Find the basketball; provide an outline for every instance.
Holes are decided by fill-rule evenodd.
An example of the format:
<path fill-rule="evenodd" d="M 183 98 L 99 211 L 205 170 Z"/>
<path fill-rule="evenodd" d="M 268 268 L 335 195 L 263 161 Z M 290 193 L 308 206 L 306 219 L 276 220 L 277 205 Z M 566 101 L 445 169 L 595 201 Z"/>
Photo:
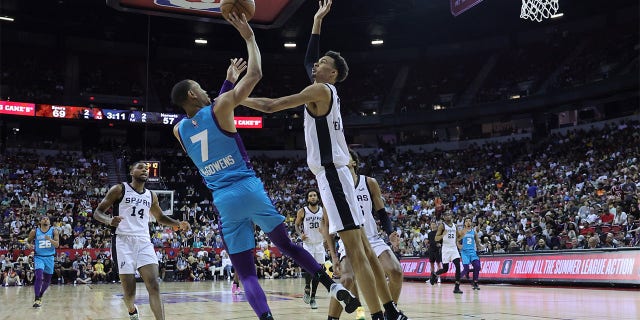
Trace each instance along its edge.
<path fill-rule="evenodd" d="M 255 4 L 254 0 L 222 0 L 220 7 L 221 12 L 224 18 L 227 19 L 230 12 L 234 12 L 241 18 L 242 13 L 244 13 L 246 17 L 247 21 L 251 20 L 255 12 Z"/>

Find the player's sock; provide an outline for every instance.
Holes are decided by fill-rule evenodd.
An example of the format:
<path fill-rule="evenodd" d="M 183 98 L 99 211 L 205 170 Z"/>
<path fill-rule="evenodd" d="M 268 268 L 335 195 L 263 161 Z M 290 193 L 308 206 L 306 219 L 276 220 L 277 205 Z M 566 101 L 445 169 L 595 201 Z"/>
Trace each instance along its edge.
<path fill-rule="evenodd" d="M 51 283 L 52 275 L 53 274 L 49 274 L 45 273 L 43 275 L 42 285 L 40 290 L 39 297 L 42 297 L 45 292 L 50 284 Z"/>
<path fill-rule="evenodd" d="M 43 270 L 41 269 L 36 269 L 35 272 L 34 288 L 34 292 L 36 299 L 40 297 L 41 295 L 41 290 L 43 282 Z"/>
<path fill-rule="evenodd" d="M 287 232 L 284 224 L 280 224 L 267 234 L 271 241 L 279 248 L 281 252 L 290 257 L 307 272 L 315 276 L 320 271 L 326 275 L 322 266 L 318 263 L 316 261 L 310 253 L 300 246 L 293 244 L 287 234 Z M 335 282 L 326 276 L 331 281 L 327 283 L 319 279 L 329 291 L 331 285 Z"/>
<path fill-rule="evenodd" d="M 258 317 L 262 316 L 266 313 L 270 313 L 265 294 L 258 282 L 258 278 L 256 274 L 255 264 L 253 250 L 252 249 L 238 253 L 230 254 L 230 258 L 237 274 L 245 290 L 245 297 Z"/>

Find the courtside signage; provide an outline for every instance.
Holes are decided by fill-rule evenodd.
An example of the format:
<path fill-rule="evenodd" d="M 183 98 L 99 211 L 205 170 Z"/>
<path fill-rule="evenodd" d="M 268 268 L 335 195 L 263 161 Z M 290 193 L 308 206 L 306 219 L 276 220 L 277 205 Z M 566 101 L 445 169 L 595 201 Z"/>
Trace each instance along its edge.
<path fill-rule="evenodd" d="M 480 256 L 481 263 L 480 280 L 507 281 L 543 281 L 588 282 L 630 284 L 640 284 L 640 250 L 625 250 L 625 251 L 560 253 L 556 254 L 506 255 Z M 426 278 L 431 274 L 429 260 L 425 258 L 417 259 L 401 259 L 404 276 L 410 278 Z M 455 269 L 452 263 L 446 277 L 453 277 Z"/>

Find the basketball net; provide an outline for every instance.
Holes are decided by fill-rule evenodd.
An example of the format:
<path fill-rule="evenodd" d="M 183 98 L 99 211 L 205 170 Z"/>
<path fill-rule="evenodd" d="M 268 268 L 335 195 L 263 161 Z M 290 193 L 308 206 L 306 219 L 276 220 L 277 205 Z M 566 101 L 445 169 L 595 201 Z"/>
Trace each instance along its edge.
<path fill-rule="evenodd" d="M 559 7 L 558 2 L 560 0 L 522 0 L 521 15 L 519 16 L 523 19 L 531 19 L 529 20 L 540 22 L 544 19 L 548 19 L 557 12 Z"/>

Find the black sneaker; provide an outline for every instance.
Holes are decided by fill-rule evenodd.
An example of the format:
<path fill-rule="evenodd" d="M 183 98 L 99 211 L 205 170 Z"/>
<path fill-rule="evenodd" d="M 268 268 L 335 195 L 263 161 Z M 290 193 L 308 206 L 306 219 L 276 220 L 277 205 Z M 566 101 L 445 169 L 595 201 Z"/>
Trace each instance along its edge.
<path fill-rule="evenodd" d="M 431 285 L 435 285 L 437 281 L 437 276 L 436 274 L 432 272 L 430 278 L 429 282 L 430 282 Z"/>
<path fill-rule="evenodd" d="M 389 317 L 385 315 L 385 319 L 390 320 L 411 320 L 405 315 L 404 315 L 402 311 L 399 311 L 397 315 L 394 317 Z"/>
<path fill-rule="evenodd" d="M 461 294 L 464 292 L 460 290 L 459 285 L 460 284 L 456 284 L 454 288 L 454 291 L 452 291 L 456 294 Z"/>
<path fill-rule="evenodd" d="M 480 290 L 478 283 L 474 283 L 472 287 L 473 290 Z"/>
<path fill-rule="evenodd" d="M 34 308 L 37 308 L 41 307 L 42 303 L 41 298 L 36 298 L 33 305 Z"/>
<path fill-rule="evenodd" d="M 274 320 L 274 319 L 271 313 L 269 312 L 265 312 L 265 313 L 261 315 L 260 320 Z"/>

